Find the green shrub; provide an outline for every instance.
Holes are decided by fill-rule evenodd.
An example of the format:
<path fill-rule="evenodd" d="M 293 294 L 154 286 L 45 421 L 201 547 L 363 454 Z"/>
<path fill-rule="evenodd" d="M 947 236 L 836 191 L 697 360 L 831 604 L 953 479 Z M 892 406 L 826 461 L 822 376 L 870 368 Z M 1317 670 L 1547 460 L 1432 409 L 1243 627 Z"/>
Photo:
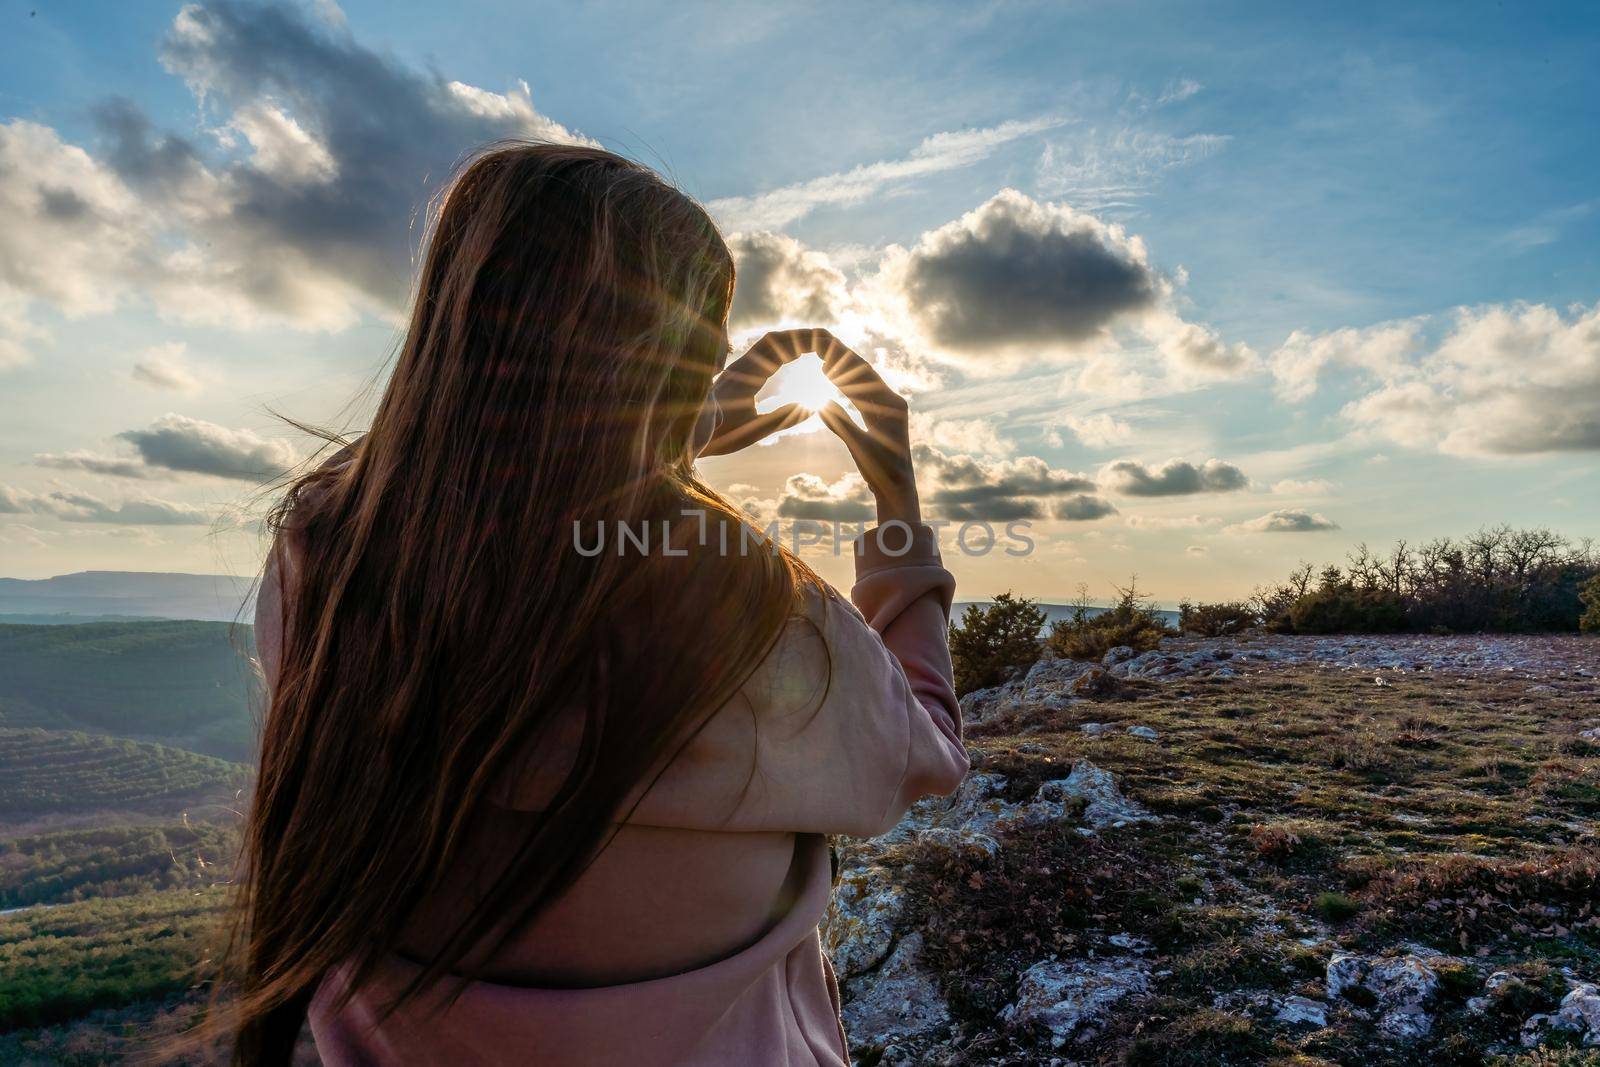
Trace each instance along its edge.
<path fill-rule="evenodd" d="M 1600 631 L 1600 554 L 1591 541 L 1575 542 L 1544 528 L 1518 530 L 1502 526 L 1483 529 L 1462 539 L 1440 538 L 1418 545 L 1400 541 L 1386 554 L 1375 553 L 1362 543 L 1347 555 L 1346 564 L 1316 568 L 1302 562 L 1284 582 L 1257 589 L 1250 604 L 1268 632 L 1409 632 L 1429 633 L 1522 632 L 1568 632 L 1577 627 Z"/>
<path fill-rule="evenodd" d="M 1294 632 L 1308 634 L 1350 633 L 1390 633 L 1405 630 L 1407 623 L 1406 605 L 1398 595 L 1376 590 L 1361 590 L 1345 587 L 1323 588 L 1308 594 L 1295 602 L 1289 613 L 1290 624 Z"/>
<path fill-rule="evenodd" d="M 1158 647 L 1162 638 L 1171 633 L 1161 616 L 1149 605 L 1148 598 L 1137 591 L 1135 579 L 1127 588 L 1118 588 L 1118 602 L 1111 608 L 1094 615 L 1082 601 L 1076 605 L 1072 617 L 1053 622 L 1045 644 L 1057 655 L 1078 660 L 1100 660 L 1112 648 L 1127 646 L 1140 653 Z"/>
<path fill-rule="evenodd" d="M 1581 587 L 1580 598 L 1586 609 L 1579 622 L 1580 629 L 1584 632 L 1600 632 L 1600 574 L 1595 574 Z"/>
<path fill-rule="evenodd" d="M 1047 618 L 1033 599 L 1013 596 L 1008 592 L 998 595 L 990 606 L 968 604 L 958 624 L 950 627 L 950 645 L 957 691 L 960 695 L 1001 684 L 1013 670 L 1025 670 L 1040 657 L 1039 634 Z"/>
<path fill-rule="evenodd" d="M 1361 911 L 1360 905 L 1345 894 L 1336 892 L 1323 892 L 1317 896 L 1314 906 L 1316 913 L 1325 920 L 1332 922 L 1341 922 L 1353 917 Z"/>
<path fill-rule="evenodd" d="M 1244 602 L 1231 602 L 1211 604 L 1192 604 L 1187 601 L 1180 603 L 1179 631 L 1205 637 L 1225 636 L 1256 627 L 1260 621 L 1254 609 Z"/>

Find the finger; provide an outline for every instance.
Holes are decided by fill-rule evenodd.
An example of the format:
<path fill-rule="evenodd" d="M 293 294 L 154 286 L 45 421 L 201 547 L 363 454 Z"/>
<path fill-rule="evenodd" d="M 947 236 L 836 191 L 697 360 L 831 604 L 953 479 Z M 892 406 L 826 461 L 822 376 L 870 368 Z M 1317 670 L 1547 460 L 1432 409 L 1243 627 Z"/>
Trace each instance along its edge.
<path fill-rule="evenodd" d="M 843 440 L 859 467 L 869 459 L 872 442 L 869 432 L 859 427 L 836 401 L 829 401 L 818 413 L 825 425 Z"/>
<path fill-rule="evenodd" d="M 714 456 L 732 453 L 754 444 L 769 435 L 794 426 L 804 421 L 811 414 L 800 405 L 791 403 L 741 422 L 726 432 L 713 437 L 701 454 Z"/>
<path fill-rule="evenodd" d="M 819 342 L 818 333 L 831 337 L 825 330 L 806 328 L 768 332 L 760 338 L 742 355 L 724 370 L 724 374 L 733 374 L 741 381 L 764 382 L 782 366 L 793 361 L 809 351 L 816 351 L 815 345 Z"/>
<path fill-rule="evenodd" d="M 870 409 L 876 412 L 893 411 L 904 400 L 890 388 L 874 367 L 858 354 L 843 345 L 836 344 L 828 375 L 841 392 L 867 414 Z"/>

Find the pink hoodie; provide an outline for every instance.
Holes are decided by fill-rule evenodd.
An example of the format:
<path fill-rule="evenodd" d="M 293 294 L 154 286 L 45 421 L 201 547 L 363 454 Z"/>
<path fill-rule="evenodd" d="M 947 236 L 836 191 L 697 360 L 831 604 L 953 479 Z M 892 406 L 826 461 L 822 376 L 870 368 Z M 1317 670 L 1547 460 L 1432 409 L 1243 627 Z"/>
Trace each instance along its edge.
<path fill-rule="evenodd" d="M 946 637 L 955 579 L 942 567 L 933 530 L 919 526 L 906 548 L 905 530 L 872 531 L 857 540 L 853 607 L 833 591 L 814 597 L 752 677 L 647 791 L 611 846 L 567 894 L 508 947 L 508 970 L 561 975 L 554 981 L 471 981 L 447 1008 L 442 987 L 378 1022 L 383 999 L 416 972 L 416 964 L 396 953 L 342 1010 L 330 1010 L 346 976 L 341 968 L 326 976 L 309 1012 L 322 1061 L 330 1065 L 405 1064 L 848 1065 L 849 1057 L 834 974 L 817 935 L 831 891 L 827 833 L 868 836 L 890 830 L 916 798 L 953 792 L 968 769 Z M 282 590 L 293 588 L 295 553 L 274 551 L 258 602 L 257 640 L 268 684 L 274 682 L 281 643 Z M 507 820 L 545 794 L 537 767 L 506 790 Z M 420 944 L 459 914 L 457 898 L 446 892 L 418 920 Z M 643 979 L 593 980 L 615 963 L 626 969 L 635 949 L 650 959 Z M 815 701 L 820 671 L 827 671 L 826 697 Z"/>

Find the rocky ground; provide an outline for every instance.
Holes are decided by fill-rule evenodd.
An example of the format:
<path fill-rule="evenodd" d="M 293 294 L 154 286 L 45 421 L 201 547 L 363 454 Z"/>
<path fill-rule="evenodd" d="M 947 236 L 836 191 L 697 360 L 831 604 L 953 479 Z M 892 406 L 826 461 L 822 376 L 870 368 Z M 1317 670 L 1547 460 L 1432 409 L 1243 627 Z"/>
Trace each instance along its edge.
<path fill-rule="evenodd" d="M 839 842 L 839 890 L 823 932 L 842 983 L 846 1018 L 859 1064 L 1600 1064 L 1600 837 L 1600 641 L 1573 637 L 1249 637 L 1170 640 L 1154 653 L 1114 650 L 1102 664 L 1042 660 L 1021 678 L 963 699 L 975 769 L 955 798 L 923 801 L 885 838 Z"/>

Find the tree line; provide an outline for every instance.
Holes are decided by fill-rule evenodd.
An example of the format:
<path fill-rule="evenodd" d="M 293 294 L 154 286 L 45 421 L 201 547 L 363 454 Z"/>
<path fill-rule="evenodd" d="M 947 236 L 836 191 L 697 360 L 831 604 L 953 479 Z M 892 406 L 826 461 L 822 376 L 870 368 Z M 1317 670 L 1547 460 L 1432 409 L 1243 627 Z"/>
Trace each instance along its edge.
<path fill-rule="evenodd" d="M 1590 539 L 1574 541 L 1544 528 L 1520 529 L 1499 525 L 1459 539 L 1441 538 L 1415 545 L 1403 540 L 1381 555 L 1359 544 L 1341 564 L 1301 564 L 1284 581 L 1258 588 L 1249 599 L 1218 603 L 1180 603 L 1177 632 L 1218 637 L 1255 629 L 1278 633 L 1531 633 L 1600 632 L 1600 553 Z M 958 694 L 998 685 L 1048 653 L 1068 658 L 1098 660 L 1115 647 L 1146 651 L 1174 632 L 1134 581 L 1118 589 L 1110 608 L 1093 607 L 1083 585 L 1068 617 L 1045 626 L 1046 616 L 1036 600 L 1001 593 L 990 605 L 969 605 L 949 631 Z"/>

